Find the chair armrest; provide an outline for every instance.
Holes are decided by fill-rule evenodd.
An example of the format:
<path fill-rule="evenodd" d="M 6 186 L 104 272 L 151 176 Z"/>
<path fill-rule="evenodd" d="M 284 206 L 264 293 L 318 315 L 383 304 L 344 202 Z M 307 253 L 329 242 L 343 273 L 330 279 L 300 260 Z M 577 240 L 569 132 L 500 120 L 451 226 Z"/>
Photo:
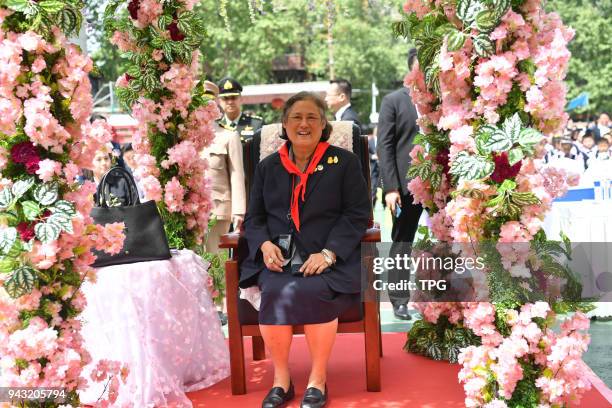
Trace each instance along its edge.
<path fill-rule="evenodd" d="M 361 242 L 380 242 L 381 240 L 381 232 L 379 228 L 375 227 L 371 228 L 369 228 L 364 235 L 361 240 Z"/>
<path fill-rule="evenodd" d="M 230 232 L 232 233 L 223 234 L 220 238 L 219 244 L 219 248 L 232 249 L 237 249 L 239 240 L 239 238 L 243 235 L 239 232 Z"/>

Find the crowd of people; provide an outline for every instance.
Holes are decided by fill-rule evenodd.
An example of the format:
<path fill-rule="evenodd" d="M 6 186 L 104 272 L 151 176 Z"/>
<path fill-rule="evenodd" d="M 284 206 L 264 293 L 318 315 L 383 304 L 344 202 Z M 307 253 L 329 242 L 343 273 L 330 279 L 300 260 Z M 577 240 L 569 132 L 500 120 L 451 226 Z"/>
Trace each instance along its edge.
<path fill-rule="evenodd" d="M 570 120 L 563 135 L 553 137 L 548 140 L 545 148 L 546 152 L 543 159 L 547 163 L 551 163 L 562 158 L 573 160 L 577 162 L 576 169 L 583 172 L 593 165 L 595 161 L 608 160 L 612 159 L 612 135 L 610 118 L 606 113 L 602 113 L 595 122 L 575 122 Z"/>

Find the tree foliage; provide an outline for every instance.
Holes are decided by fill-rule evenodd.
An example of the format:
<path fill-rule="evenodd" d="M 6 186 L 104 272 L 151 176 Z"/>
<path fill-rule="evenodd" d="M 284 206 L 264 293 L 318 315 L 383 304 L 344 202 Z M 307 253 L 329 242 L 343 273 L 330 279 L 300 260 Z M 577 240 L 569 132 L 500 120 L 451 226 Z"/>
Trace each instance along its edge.
<path fill-rule="evenodd" d="M 612 112 L 612 88 L 611 84 L 612 72 L 612 9 L 612 0 L 549 0 L 547 4 L 547 10 L 558 12 L 565 24 L 573 28 L 576 32 L 575 39 L 568 45 L 572 55 L 566 80 L 569 87 L 568 100 L 583 92 L 589 92 L 589 105 L 588 109 L 589 113 Z"/>
<path fill-rule="evenodd" d="M 226 75 L 232 75 L 243 84 L 276 83 L 273 71 L 273 60 L 290 52 L 304 55 L 306 68 L 313 80 L 329 80 L 329 65 L 327 35 L 327 10 L 324 0 L 306 0 L 262 2 L 263 9 L 250 17 L 248 0 L 227 2 L 229 32 L 220 11 L 220 2 L 213 0 L 203 0 L 196 5 L 195 11 L 204 18 L 208 38 L 201 47 L 202 55 L 202 66 L 204 74 L 215 81 Z M 380 89 L 392 90 L 397 87 L 406 72 L 407 41 L 396 39 L 390 28 L 392 20 L 398 18 L 403 0 L 368 1 L 358 0 L 334 0 L 333 31 L 334 70 L 335 76 L 349 78 L 354 87 L 366 91 L 355 95 L 354 103 L 359 111 L 364 122 L 370 109 L 370 88 L 373 80 Z M 105 40 L 96 14 L 106 4 L 108 0 L 93 0 L 89 2 L 90 43 L 93 57 L 106 81 L 114 81 L 123 63 L 114 47 Z M 267 120 L 277 120 L 269 108 L 262 107 Z"/>

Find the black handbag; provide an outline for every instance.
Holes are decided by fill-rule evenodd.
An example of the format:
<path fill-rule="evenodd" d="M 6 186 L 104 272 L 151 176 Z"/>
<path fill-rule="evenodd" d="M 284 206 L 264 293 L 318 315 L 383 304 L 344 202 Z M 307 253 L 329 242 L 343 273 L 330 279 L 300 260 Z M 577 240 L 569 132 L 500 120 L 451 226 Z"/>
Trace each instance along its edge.
<path fill-rule="evenodd" d="M 101 251 L 93 251 L 97 258 L 92 266 L 96 267 L 149 261 L 170 259 L 171 255 L 163 223 L 158 211 L 155 201 L 140 202 L 136 184 L 131 174 L 124 168 L 118 166 L 110 169 L 104 176 L 97 187 L 96 202 L 91 214 L 95 224 L 104 225 L 110 223 L 121 222 L 125 224 L 125 240 L 122 250 L 117 254 L 111 255 Z M 111 206 L 113 189 L 117 192 L 118 188 L 123 197 L 114 197 L 115 201 L 120 198 L 125 205 L 119 206 Z"/>

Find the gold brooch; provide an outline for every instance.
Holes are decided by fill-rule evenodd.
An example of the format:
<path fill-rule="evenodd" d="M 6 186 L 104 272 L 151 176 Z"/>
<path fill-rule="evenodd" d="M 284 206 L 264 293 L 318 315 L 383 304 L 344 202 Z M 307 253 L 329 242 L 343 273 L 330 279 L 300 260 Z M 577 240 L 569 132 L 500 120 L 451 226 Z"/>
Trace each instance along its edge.
<path fill-rule="evenodd" d="M 327 163 L 330 164 L 337 164 L 339 161 L 337 156 L 331 157 L 332 156 L 328 157 Z"/>

